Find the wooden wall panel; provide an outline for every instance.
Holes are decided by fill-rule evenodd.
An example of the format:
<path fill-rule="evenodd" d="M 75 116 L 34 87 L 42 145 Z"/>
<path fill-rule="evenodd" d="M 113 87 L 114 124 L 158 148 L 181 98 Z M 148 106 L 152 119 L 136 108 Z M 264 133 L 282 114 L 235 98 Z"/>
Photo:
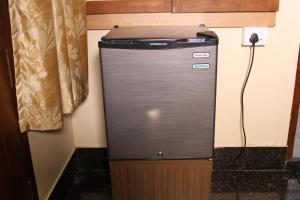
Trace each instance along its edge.
<path fill-rule="evenodd" d="M 263 26 L 272 27 L 275 25 L 276 13 L 274 12 L 261 12 L 251 13 L 246 12 L 242 13 L 182 13 L 178 14 L 166 13 L 158 13 L 152 14 L 148 13 L 138 14 L 112 14 L 90 15 L 87 16 L 87 26 L 89 30 L 107 30 L 112 29 L 114 25 L 125 26 L 150 26 L 173 25 L 195 25 L 204 24 L 208 27 L 239 27 L 250 26 L 258 27 Z"/>
<path fill-rule="evenodd" d="M 107 0 L 103 0 L 101 1 L 87 1 L 87 14 L 99 14 L 120 13 L 146 13 L 153 12 L 151 13 L 160 12 L 171 12 L 171 0 L 117 0 L 113 0 L 115 1 Z"/>
<path fill-rule="evenodd" d="M 172 0 L 172 12 L 273 12 L 278 11 L 279 5 L 279 0 Z"/>
<path fill-rule="evenodd" d="M 211 179 L 212 161 L 204 160 L 160 160 L 156 161 L 110 161 L 111 169 L 111 174 L 113 197 L 114 200 L 189 200 L 208 200 L 209 196 Z"/>

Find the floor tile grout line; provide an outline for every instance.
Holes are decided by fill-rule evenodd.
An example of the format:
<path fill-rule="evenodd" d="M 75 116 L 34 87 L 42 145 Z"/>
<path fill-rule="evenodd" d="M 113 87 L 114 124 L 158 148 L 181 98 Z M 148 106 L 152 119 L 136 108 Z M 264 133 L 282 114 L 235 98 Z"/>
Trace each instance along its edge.
<path fill-rule="evenodd" d="M 284 169 L 280 170 L 267 170 L 261 169 L 263 170 L 211 170 L 214 172 L 228 172 L 226 171 L 231 172 L 290 172 L 287 170 L 282 170 Z"/>

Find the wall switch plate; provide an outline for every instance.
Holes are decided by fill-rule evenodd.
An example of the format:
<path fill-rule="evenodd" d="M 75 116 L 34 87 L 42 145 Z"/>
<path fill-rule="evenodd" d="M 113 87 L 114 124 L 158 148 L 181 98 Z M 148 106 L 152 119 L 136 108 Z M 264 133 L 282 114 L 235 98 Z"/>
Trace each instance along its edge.
<path fill-rule="evenodd" d="M 268 34 L 268 28 L 266 27 L 245 27 L 244 30 L 243 36 L 243 40 L 242 45 L 245 46 L 250 46 L 252 45 L 250 41 L 249 40 L 252 34 L 253 33 L 257 33 L 259 38 L 259 40 L 256 44 L 256 46 L 265 46 L 267 44 Z"/>

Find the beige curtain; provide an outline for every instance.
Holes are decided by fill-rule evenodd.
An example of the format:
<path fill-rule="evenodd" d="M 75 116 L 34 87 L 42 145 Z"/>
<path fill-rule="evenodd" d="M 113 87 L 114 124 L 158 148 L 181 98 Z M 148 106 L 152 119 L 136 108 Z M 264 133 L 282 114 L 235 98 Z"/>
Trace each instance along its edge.
<path fill-rule="evenodd" d="M 49 130 L 62 128 L 63 122 L 63 113 L 72 113 L 80 103 L 84 101 L 88 93 L 87 84 L 88 73 L 87 70 L 87 45 L 85 5 L 85 0 L 9 0 L 9 7 L 13 42 L 16 86 L 20 128 L 22 132 L 33 130 Z"/>

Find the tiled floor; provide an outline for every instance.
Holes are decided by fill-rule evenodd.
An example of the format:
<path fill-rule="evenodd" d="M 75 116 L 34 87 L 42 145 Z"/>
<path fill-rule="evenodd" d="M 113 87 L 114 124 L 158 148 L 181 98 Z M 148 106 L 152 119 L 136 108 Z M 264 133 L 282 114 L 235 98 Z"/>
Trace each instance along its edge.
<path fill-rule="evenodd" d="M 290 171 L 218 171 L 214 171 L 212 177 L 211 200 L 300 200 L 300 185 L 294 174 Z M 80 184 L 75 185 L 72 193 L 69 199 L 76 200 L 111 200 L 110 190 L 110 186 L 103 181 L 101 185 L 90 182 L 83 182 Z"/>
<path fill-rule="evenodd" d="M 233 172 L 225 171 L 217 171 L 213 173 L 213 178 L 211 192 L 211 200 L 224 200 L 228 199 L 237 200 L 300 200 L 300 185 L 297 180 L 292 174 L 291 172 L 275 171 L 231 171 Z"/>

